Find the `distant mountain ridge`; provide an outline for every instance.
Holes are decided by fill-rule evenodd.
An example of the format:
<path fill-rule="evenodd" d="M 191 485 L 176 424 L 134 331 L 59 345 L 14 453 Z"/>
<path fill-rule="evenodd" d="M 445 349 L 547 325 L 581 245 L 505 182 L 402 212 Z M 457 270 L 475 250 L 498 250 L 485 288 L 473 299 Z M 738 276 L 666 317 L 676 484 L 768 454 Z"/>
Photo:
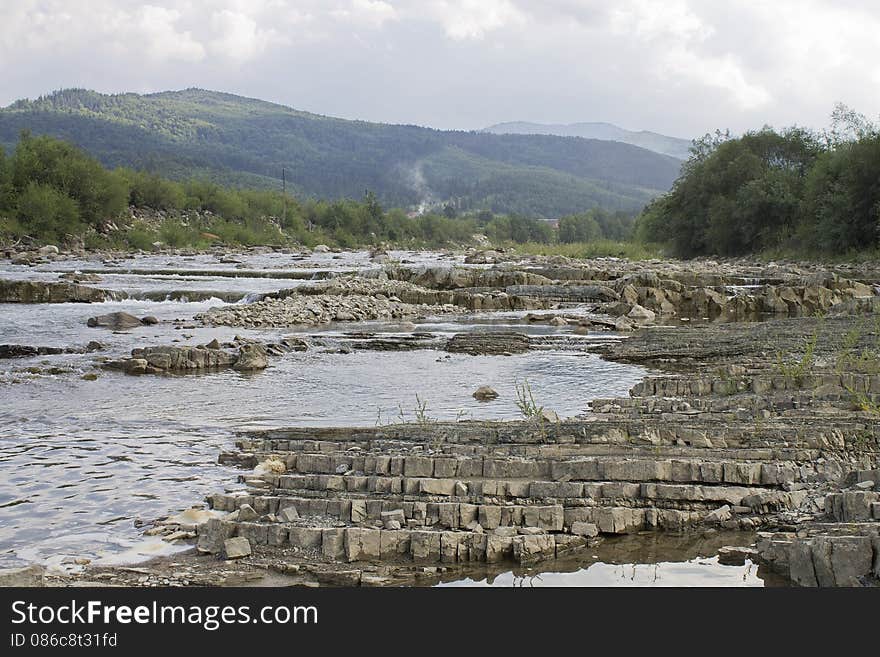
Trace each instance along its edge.
<path fill-rule="evenodd" d="M 340 119 L 299 111 L 285 106 L 226 93 L 196 89 L 142 95 L 131 93 L 108 95 L 81 89 L 67 89 L 33 100 L 20 100 L 0 110 L 0 144 L 12 147 L 22 129 L 68 139 L 95 155 L 106 165 L 148 169 L 176 178 L 203 176 L 222 182 L 252 186 L 280 186 L 281 171 L 284 167 L 289 190 L 304 196 L 332 199 L 362 197 L 366 189 L 374 191 L 386 206 L 412 207 L 451 202 L 460 209 L 518 213 L 550 219 L 595 207 L 636 212 L 655 196 L 669 188 L 679 172 L 681 161 L 624 143 L 545 135 L 497 135 L 484 132 L 444 131 L 410 125 L 396 125 Z"/>
<path fill-rule="evenodd" d="M 485 128 L 484 131 L 496 134 L 533 134 L 567 136 L 622 142 L 683 160 L 689 157 L 690 140 L 673 137 L 649 131 L 630 131 L 610 123 L 600 122 L 585 122 L 569 124 L 544 124 L 518 121 L 501 123 Z"/>

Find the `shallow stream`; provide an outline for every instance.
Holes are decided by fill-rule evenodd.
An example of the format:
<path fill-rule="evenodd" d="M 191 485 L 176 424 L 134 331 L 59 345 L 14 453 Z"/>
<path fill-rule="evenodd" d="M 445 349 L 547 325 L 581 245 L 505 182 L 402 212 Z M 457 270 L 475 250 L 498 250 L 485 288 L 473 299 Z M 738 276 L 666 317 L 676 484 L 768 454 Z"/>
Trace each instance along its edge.
<path fill-rule="evenodd" d="M 641 368 L 608 362 L 582 351 L 537 351 L 506 357 L 451 355 L 437 350 L 339 352 L 346 333 L 360 331 L 402 335 L 409 332 L 399 325 L 373 322 L 267 331 L 204 327 L 192 316 L 218 304 L 247 302 L 249 296 L 300 284 L 306 274 L 316 277 L 373 266 L 364 253 L 336 257 L 327 253 L 303 260 L 280 254 L 240 257 L 241 263 L 222 263 L 212 256 L 170 258 L 150 256 L 109 263 L 63 260 L 30 268 L 0 263 L 0 278 L 58 280 L 60 272 L 103 271 L 94 286 L 116 289 L 140 298 L 96 304 L 0 304 L 0 343 L 80 349 L 94 339 L 104 346 L 99 352 L 0 360 L 0 564 L 27 562 L 59 563 L 73 559 L 149 555 L 170 549 L 157 540 L 145 542 L 137 525 L 202 502 L 206 494 L 234 487 L 239 472 L 217 464 L 219 451 L 232 448 L 235 431 L 249 428 L 295 426 L 359 426 L 415 420 L 416 409 L 423 403 L 429 419 L 517 419 L 516 384 L 527 381 L 537 402 L 567 418 L 584 412 L 592 399 L 624 395 L 645 373 Z M 314 347 L 271 359 L 269 368 L 253 375 L 230 371 L 176 376 L 132 376 L 96 368 L 96 356 L 123 357 L 134 347 L 168 344 L 203 344 L 216 337 L 222 342 L 240 335 L 272 341 L 293 333 L 307 337 Z M 567 330 L 521 323 L 522 313 L 424 319 L 417 328 L 440 337 L 475 328 L 514 329 L 535 334 L 556 334 Z M 156 316 L 160 323 L 119 332 L 85 326 L 88 317 L 114 311 Z M 491 385 L 501 394 L 491 403 L 476 402 L 471 393 L 480 385 Z M 185 288 L 206 298 L 200 301 L 151 300 Z M 397 253 L 399 260 L 428 264 L 439 261 L 434 254 Z M 198 270 L 198 275 L 150 273 L 160 270 Z M 585 342 L 609 339 L 606 333 L 577 337 Z M 83 380 L 83 373 L 99 373 L 97 380 Z M 294 278 L 274 277 L 280 272 L 293 272 Z M 212 267 L 225 275 L 210 276 Z"/>

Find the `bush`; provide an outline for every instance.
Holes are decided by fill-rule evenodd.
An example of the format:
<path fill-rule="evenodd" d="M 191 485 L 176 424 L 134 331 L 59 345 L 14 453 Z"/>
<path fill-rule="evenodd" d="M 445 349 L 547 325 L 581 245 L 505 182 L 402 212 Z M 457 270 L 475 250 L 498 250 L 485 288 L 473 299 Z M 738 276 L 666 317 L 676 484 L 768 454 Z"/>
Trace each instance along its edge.
<path fill-rule="evenodd" d="M 126 241 L 131 248 L 140 250 L 147 251 L 152 249 L 152 244 L 158 240 L 158 236 L 140 228 L 132 228 L 127 232 Z"/>
<path fill-rule="evenodd" d="M 76 235 L 84 229 L 76 201 L 60 191 L 46 184 L 30 181 L 18 197 L 17 219 L 24 230 L 31 235 L 37 235 L 53 241 L 64 241 L 68 235 Z"/>
<path fill-rule="evenodd" d="M 159 210 L 173 210 L 182 209 L 186 203 L 186 196 L 181 185 L 162 178 L 154 173 L 125 171 L 120 174 L 126 177 L 130 186 L 129 201 L 132 206 L 147 207 Z"/>
<path fill-rule="evenodd" d="M 69 143 L 49 137 L 33 137 L 28 133 L 23 133 L 17 145 L 12 161 L 12 184 L 14 191 L 21 195 L 32 182 L 53 188 L 77 203 L 79 216 L 88 224 L 95 225 L 103 220 L 117 216 L 126 206 L 128 199 L 128 187 L 123 176 L 106 170 L 98 161 L 90 157 Z"/>

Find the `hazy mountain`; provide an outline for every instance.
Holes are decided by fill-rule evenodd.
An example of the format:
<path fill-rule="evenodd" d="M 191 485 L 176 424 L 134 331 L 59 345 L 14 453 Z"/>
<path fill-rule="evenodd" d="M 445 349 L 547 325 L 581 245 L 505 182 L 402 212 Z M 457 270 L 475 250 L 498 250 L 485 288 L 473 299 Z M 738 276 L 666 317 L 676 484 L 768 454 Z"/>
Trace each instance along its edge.
<path fill-rule="evenodd" d="M 194 89 L 145 95 L 131 94 L 109 95 L 71 88 L 34 100 L 20 100 L 0 110 L 0 142 L 11 147 L 22 129 L 69 139 L 111 166 L 123 165 L 154 170 L 171 177 L 206 176 L 220 181 L 246 185 L 280 186 L 282 166 L 286 171 L 288 188 L 300 194 L 324 198 L 361 197 L 367 189 L 375 191 L 385 205 L 406 206 L 456 199 L 461 208 L 524 213 L 551 218 L 597 206 L 613 209 L 638 210 L 652 197 L 669 188 L 679 172 L 681 161 L 621 142 L 542 135 L 497 135 L 486 132 L 443 131 L 410 125 L 394 125 L 341 119 L 302 112 L 277 104 L 216 92 Z"/>
<path fill-rule="evenodd" d="M 495 134 L 533 134 L 566 136 L 622 142 L 683 160 L 688 158 L 691 141 L 647 131 L 630 131 L 609 123 L 591 122 L 568 124 L 544 124 L 525 122 L 509 122 L 493 125 L 483 130 Z"/>

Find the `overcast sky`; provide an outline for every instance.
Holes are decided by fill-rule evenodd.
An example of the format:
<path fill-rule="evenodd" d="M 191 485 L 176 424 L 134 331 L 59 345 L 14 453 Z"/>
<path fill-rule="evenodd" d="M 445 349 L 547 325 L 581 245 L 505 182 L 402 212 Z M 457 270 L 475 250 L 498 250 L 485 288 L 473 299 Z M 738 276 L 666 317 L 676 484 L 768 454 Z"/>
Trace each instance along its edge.
<path fill-rule="evenodd" d="M 548 122 L 609 121 L 631 129 L 648 129 L 688 138 L 722 127 L 737 132 L 762 125 L 826 127 L 834 103 L 840 101 L 875 119 L 880 113 L 880 3 L 876 0 L 544 0 L 151 0 L 0 0 L 0 105 L 73 85 L 105 92 L 147 92 L 196 86 L 266 99 L 310 111 L 349 118 L 471 129 L 509 120 Z"/>

